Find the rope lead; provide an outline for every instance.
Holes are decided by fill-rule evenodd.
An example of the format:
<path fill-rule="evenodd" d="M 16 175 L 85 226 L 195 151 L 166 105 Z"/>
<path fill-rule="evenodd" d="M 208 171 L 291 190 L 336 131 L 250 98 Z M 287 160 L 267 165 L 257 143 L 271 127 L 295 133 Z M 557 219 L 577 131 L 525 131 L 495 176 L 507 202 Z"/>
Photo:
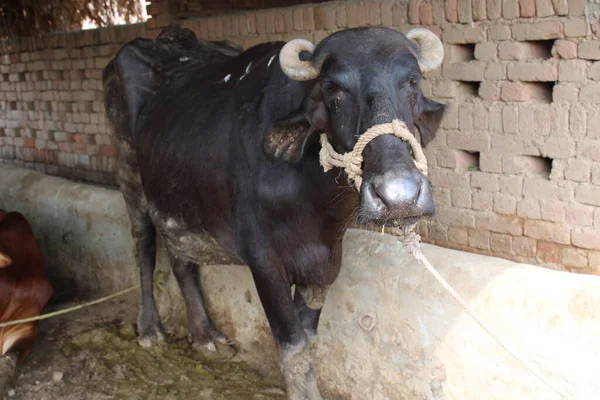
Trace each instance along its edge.
<path fill-rule="evenodd" d="M 350 179 L 355 184 L 357 191 L 360 191 L 362 183 L 362 166 L 363 158 L 362 153 L 368 143 L 377 137 L 386 134 L 390 134 L 398 137 L 409 144 L 415 166 L 426 176 L 428 171 L 427 161 L 422 148 L 415 137 L 401 120 L 393 120 L 392 122 L 373 126 L 360 136 L 351 152 L 344 154 L 337 153 L 329 142 L 326 134 L 321 134 L 321 141 L 320 162 L 325 172 L 335 167 L 343 168 Z M 471 308 L 445 280 L 421 252 L 420 245 L 421 238 L 415 231 L 416 224 L 397 227 L 387 228 L 388 232 L 397 237 L 402 244 L 405 251 L 412 255 L 418 263 L 422 265 L 433 275 L 435 279 L 451 296 L 473 319 L 479 325 L 511 356 L 521 364 L 538 379 L 553 391 L 564 399 L 568 399 L 568 396 L 550 382 L 543 374 L 521 357 L 504 342 Z"/>

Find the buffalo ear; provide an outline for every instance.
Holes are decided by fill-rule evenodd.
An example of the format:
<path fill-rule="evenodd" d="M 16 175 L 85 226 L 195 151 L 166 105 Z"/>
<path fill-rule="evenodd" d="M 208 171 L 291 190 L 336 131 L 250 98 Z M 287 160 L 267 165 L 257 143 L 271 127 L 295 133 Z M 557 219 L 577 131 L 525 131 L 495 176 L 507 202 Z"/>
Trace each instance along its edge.
<path fill-rule="evenodd" d="M 303 155 L 305 146 L 308 139 L 314 131 L 306 117 L 301 112 L 290 117 L 275 123 L 266 133 L 263 140 L 263 150 L 271 158 L 291 163 L 295 163 L 299 162 Z"/>
<path fill-rule="evenodd" d="M 422 96 L 417 105 L 417 115 L 415 119 L 415 123 L 420 133 L 422 147 L 426 147 L 429 142 L 434 139 L 447 107 L 446 105 L 429 99 Z"/>

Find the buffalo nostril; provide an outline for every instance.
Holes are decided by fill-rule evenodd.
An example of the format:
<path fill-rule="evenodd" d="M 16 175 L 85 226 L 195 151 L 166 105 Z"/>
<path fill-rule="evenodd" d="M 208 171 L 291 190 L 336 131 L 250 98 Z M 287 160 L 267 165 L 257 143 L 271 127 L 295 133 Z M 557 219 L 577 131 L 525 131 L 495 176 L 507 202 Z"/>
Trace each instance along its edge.
<path fill-rule="evenodd" d="M 386 206 L 391 212 L 399 209 L 403 209 L 415 204 L 418 200 L 421 190 L 421 177 L 414 175 L 407 175 L 409 176 L 395 177 L 383 177 L 383 179 L 376 179 L 373 186 L 375 192 L 377 196 Z"/>

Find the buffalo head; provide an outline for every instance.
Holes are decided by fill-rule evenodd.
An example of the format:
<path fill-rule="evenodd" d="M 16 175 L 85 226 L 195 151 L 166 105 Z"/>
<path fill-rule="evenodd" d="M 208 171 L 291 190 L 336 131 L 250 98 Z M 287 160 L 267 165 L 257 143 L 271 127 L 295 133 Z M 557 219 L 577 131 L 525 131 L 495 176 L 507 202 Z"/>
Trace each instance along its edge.
<path fill-rule="evenodd" d="M 301 159 L 308 138 L 317 133 L 326 133 L 330 142 L 338 153 L 346 153 L 352 150 L 359 136 L 372 126 L 400 119 L 413 133 L 418 129 L 422 146 L 426 146 L 435 136 L 445 109 L 444 105 L 424 97 L 419 86 L 424 73 L 440 68 L 443 57 L 443 48 L 439 39 L 427 29 L 414 29 L 406 35 L 388 28 L 357 28 L 338 32 L 326 38 L 316 47 L 306 40 L 298 39 L 288 42 L 282 49 L 279 56 L 281 68 L 288 77 L 296 81 L 302 81 L 307 85 L 303 102 L 299 110 L 273 127 L 266 137 L 275 132 L 286 132 L 285 139 L 279 134 L 277 140 L 267 139 L 264 143 L 277 143 L 276 148 L 264 147 L 276 156 L 289 162 L 296 162 Z M 364 150 L 363 179 L 360 195 L 359 221 L 365 223 L 382 223 L 391 219 L 414 221 L 435 212 L 429 180 L 414 165 L 408 145 L 393 135 L 384 135 L 372 140 Z"/>

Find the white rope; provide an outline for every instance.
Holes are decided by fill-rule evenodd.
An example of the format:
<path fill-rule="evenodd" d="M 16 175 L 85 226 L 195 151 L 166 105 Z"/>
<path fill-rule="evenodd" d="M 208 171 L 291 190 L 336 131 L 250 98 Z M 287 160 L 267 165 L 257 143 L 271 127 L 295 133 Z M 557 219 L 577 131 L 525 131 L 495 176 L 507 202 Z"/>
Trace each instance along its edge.
<path fill-rule="evenodd" d="M 367 130 L 358 140 L 352 151 L 345 154 L 340 154 L 335 151 L 329 142 L 326 134 L 321 135 L 322 148 L 320 152 L 320 162 L 325 172 L 336 166 L 344 169 L 359 191 L 362 183 L 362 152 L 370 141 L 383 134 L 392 134 L 407 142 L 411 148 L 413 159 L 417 168 L 427 175 L 427 163 L 422 148 L 414 136 L 401 121 L 395 120 L 391 123 L 376 125 Z M 435 279 L 472 318 L 479 325 L 512 357 L 520 363 L 530 372 L 553 391 L 564 399 L 569 398 L 566 394 L 552 384 L 543 374 L 521 357 L 496 334 L 483 319 L 478 316 L 472 309 L 438 272 L 422 253 L 420 247 L 420 237 L 415 231 L 416 224 L 399 227 L 388 228 L 388 232 L 396 236 L 403 246 L 404 250 L 413 256 L 418 263 L 422 265 L 433 275 Z"/>

